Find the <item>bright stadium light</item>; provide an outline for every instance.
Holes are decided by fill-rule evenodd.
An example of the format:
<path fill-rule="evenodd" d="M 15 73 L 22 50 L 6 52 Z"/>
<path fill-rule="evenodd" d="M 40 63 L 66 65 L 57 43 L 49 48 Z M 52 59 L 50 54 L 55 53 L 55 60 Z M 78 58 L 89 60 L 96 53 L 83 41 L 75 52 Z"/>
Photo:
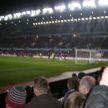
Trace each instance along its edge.
<path fill-rule="evenodd" d="M 85 18 L 85 20 L 88 20 L 88 18 Z"/>
<path fill-rule="evenodd" d="M 16 13 L 14 14 L 13 15 L 13 16 L 16 20 L 16 18 L 20 18 L 22 14 L 20 13 Z"/>
<path fill-rule="evenodd" d="M 82 5 L 83 7 L 88 8 L 96 8 L 96 0 L 84 0 L 83 4 Z"/>
<path fill-rule="evenodd" d="M 41 10 L 39 9 L 35 10 L 31 10 L 31 16 L 30 14 L 31 17 L 36 16 L 38 16 L 41 12 Z"/>
<path fill-rule="evenodd" d="M 5 16 L 4 19 L 6 22 L 8 20 L 8 16 Z"/>
<path fill-rule="evenodd" d="M 42 12 L 40 11 L 42 10 L 39 9 L 35 10 L 36 17 L 37 16 Z"/>
<path fill-rule="evenodd" d="M 4 18 L 5 21 L 10 20 L 12 19 L 12 15 L 10 13 L 8 16 L 7 14 Z"/>
<path fill-rule="evenodd" d="M 65 20 L 61 20 L 61 23 L 65 22 L 63 21 Z"/>
<path fill-rule="evenodd" d="M 100 17 L 97 17 L 97 19 L 100 19 Z"/>
<path fill-rule="evenodd" d="M 53 13 L 53 9 L 48 7 L 43 9 L 43 14 L 52 14 Z"/>
<path fill-rule="evenodd" d="M 108 0 L 98 0 L 98 5 L 101 6 L 108 6 Z"/>
<path fill-rule="evenodd" d="M 30 11 L 26 11 L 26 14 L 30 14 Z"/>
<path fill-rule="evenodd" d="M 24 11 L 20 13 L 23 15 L 26 15 L 26 12 Z"/>
<path fill-rule="evenodd" d="M 33 23 L 33 27 L 34 26 L 37 24 Z"/>
<path fill-rule="evenodd" d="M 78 21 L 81 21 L 80 17 L 79 19 L 78 17 Z"/>
<path fill-rule="evenodd" d="M 104 19 L 104 16 L 101 16 L 101 19 Z"/>
<path fill-rule="evenodd" d="M 83 21 L 86 19 L 82 18 L 80 19 Z"/>
<path fill-rule="evenodd" d="M 31 17 L 35 16 L 36 15 L 34 10 L 32 10 L 31 13 Z"/>
<path fill-rule="evenodd" d="M 97 17 L 93 17 L 94 21 L 96 18 Z"/>
<path fill-rule="evenodd" d="M 106 20 L 108 17 L 108 16 L 105 16 Z"/>
<path fill-rule="evenodd" d="M 74 19 L 74 21 L 77 21 L 77 19 Z"/>
<path fill-rule="evenodd" d="M 68 19 L 68 23 L 69 22 L 72 20 Z"/>
<path fill-rule="evenodd" d="M 64 12 L 66 8 L 67 7 L 63 4 L 56 6 L 53 8 L 58 12 Z"/>
<path fill-rule="evenodd" d="M 4 16 L 0 16 L 0 21 L 4 20 Z"/>
<path fill-rule="evenodd" d="M 72 17 L 71 22 L 73 22 L 73 18 Z"/>
<path fill-rule="evenodd" d="M 68 7 L 71 11 L 78 10 L 76 9 L 80 10 L 81 8 L 81 6 L 79 2 L 74 2 L 76 1 L 72 2 L 68 4 Z"/>
<path fill-rule="evenodd" d="M 89 20 L 92 20 L 92 17 L 89 17 Z"/>
<path fill-rule="evenodd" d="M 43 9 L 43 14 L 52 14 L 53 13 L 53 9 L 49 7 Z"/>
<path fill-rule="evenodd" d="M 54 23 L 54 21 L 51 22 Z"/>

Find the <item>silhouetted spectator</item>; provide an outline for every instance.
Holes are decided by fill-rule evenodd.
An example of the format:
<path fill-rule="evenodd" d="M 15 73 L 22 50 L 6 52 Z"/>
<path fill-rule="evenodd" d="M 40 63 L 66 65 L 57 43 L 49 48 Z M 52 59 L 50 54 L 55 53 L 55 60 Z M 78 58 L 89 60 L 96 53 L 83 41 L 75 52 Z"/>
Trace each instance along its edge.
<path fill-rule="evenodd" d="M 57 99 L 53 98 L 49 93 L 48 95 L 49 85 L 46 79 L 47 78 L 42 77 L 38 77 L 40 78 L 36 78 L 34 81 L 34 87 L 33 85 L 34 94 L 36 95 L 31 101 L 31 102 L 26 105 L 26 108 L 61 108 L 61 106 Z"/>
<path fill-rule="evenodd" d="M 84 108 L 108 108 L 108 67 L 106 67 L 103 72 L 101 80 L 99 84 L 99 85 L 96 86 L 91 92 L 88 98 Z"/>
<path fill-rule="evenodd" d="M 78 92 L 73 92 L 75 93 L 71 93 L 66 100 L 64 106 L 64 108 L 83 108 L 84 104 L 86 99 L 84 95 Z"/>
<path fill-rule="evenodd" d="M 78 75 L 79 81 L 86 75 L 84 72 L 80 72 Z"/>
<path fill-rule="evenodd" d="M 62 101 L 63 107 L 64 105 L 64 103 L 69 95 L 74 92 L 77 91 L 78 91 L 79 83 L 77 79 L 75 78 L 70 78 L 67 82 L 67 86 L 68 90 L 65 94 L 65 95 Z"/>

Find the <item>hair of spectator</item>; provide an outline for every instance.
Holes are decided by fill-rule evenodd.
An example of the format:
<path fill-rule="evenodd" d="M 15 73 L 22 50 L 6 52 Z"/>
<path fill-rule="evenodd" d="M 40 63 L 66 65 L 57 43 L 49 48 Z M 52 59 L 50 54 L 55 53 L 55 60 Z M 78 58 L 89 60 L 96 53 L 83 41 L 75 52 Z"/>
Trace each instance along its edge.
<path fill-rule="evenodd" d="M 95 86 L 96 82 L 95 78 L 91 76 L 86 76 L 82 78 L 80 82 L 80 85 L 83 85 L 89 90 Z"/>
<path fill-rule="evenodd" d="M 44 77 L 39 77 L 35 79 L 34 78 L 34 83 L 33 88 L 35 89 L 36 87 L 39 91 L 47 93 L 49 89 L 49 85 L 47 79 Z"/>
<path fill-rule="evenodd" d="M 78 80 L 75 78 L 72 78 L 68 79 L 68 80 L 67 84 L 69 89 L 73 89 L 78 90 L 79 84 Z"/>
<path fill-rule="evenodd" d="M 66 101 L 65 100 L 64 108 L 83 108 L 84 103 L 86 99 L 84 95 L 78 92 L 73 92 L 75 93 L 71 93 L 68 97 Z"/>

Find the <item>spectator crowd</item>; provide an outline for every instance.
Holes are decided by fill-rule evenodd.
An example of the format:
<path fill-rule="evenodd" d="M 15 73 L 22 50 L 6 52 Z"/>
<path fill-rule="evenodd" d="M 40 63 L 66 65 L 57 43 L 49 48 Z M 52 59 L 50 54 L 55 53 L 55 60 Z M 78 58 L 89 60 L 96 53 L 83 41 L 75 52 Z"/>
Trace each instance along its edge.
<path fill-rule="evenodd" d="M 74 72 L 72 75 L 72 78 L 68 79 L 67 82 L 67 90 L 64 95 L 64 96 L 59 99 L 53 97 L 52 93 L 51 93 L 49 84 L 46 78 L 41 76 L 42 77 L 35 78 L 33 82 L 32 92 L 33 93 L 29 94 L 31 92 L 27 92 L 27 88 L 26 88 L 22 86 L 15 86 L 10 89 L 6 95 L 4 101 L 5 99 L 5 108 L 107 108 L 108 104 L 108 67 L 104 67 L 99 71 L 97 72 L 98 74 L 89 75 L 84 73 L 79 73 L 77 76 Z M 28 95 L 31 96 L 31 99 L 27 99 Z M 0 108 L 2 108 L 2 104 L 1 106 L 0 104 Z M 1 101 L 0 103 L 1 104 Z"/>

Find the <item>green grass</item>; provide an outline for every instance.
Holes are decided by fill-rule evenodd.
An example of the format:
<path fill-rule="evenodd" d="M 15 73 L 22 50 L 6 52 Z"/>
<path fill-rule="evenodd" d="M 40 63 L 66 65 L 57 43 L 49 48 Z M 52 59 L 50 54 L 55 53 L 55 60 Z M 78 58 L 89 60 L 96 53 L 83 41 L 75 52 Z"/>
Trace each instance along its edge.
<path fill-rule="evenodd" d="M 27 58 L 19 57 L 0 57 L 0 87 L 8 85 L 13 84 L 29 81 L 33 80 L 35 77 L 40 76 L 47 76 L 45 77 L 55 76 L 60 74 L 64 72 L 71 71 L 81 71 L 87 69 L 93 68 L 101 66 L 106 65 L 108 64 L 108 62 L 104 62 L 88 64 L 88 63 L 79 64 L 75 64 L 75 62 L 71 60 L 62 60 L 64 61 L 55 60 L 41 59 L 26 57 Z"/>

